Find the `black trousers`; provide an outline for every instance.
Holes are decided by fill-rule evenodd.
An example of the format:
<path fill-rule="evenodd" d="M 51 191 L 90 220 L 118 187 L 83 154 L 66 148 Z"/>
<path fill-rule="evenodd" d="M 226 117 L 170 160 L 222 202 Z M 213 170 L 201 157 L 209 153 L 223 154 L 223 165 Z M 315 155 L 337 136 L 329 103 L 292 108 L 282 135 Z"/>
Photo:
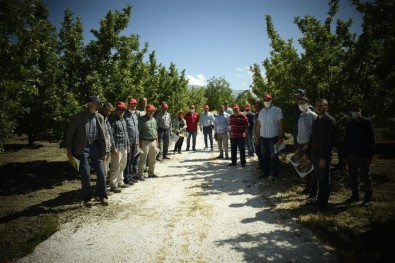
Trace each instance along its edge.
<path fill-rule="evenodd" d="M 175 151 L 181 152 L 182 147 L 184 139 L 184 137 L 179 137 L 179 138 L 175 145 L 174 150 Z"/>
<path fill-rule="evenodd" d="M 239 148 L 240 154 L 240 160 L 241 164 L 246 164 L 245 151 L 245 138 L 232 138 L 230 139 L 231 145 L 231 160 L 233 164 L 236 164 L 237 162 L 237 147 Z"/>

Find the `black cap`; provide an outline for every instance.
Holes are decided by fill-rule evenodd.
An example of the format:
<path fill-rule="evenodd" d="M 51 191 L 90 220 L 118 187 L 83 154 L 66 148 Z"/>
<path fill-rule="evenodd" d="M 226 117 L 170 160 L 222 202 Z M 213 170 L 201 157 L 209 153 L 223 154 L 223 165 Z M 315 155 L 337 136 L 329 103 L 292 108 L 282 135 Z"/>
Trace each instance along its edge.
<path fill-rule="evenodd" d="M 304 90 L 300 89 L 297 89 L 295 93 L 293 94 L 296 96 L 305 96 L 305 94 L 306 94 Z"/>
<path fill-rule="evenodd" d="M 97 103 L 101 103 L 100 99 L 96 96 L 90 96 L 86 99 L 86 103 L 94 102 Z"/>

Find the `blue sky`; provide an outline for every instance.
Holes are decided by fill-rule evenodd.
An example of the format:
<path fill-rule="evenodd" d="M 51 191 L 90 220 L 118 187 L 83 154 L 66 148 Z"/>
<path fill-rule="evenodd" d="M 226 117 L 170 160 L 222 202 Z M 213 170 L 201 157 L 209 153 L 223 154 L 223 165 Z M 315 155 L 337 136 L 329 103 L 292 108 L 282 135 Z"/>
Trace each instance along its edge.
<path fill-rule="evenodd" d="M 269 56 L 270 48 L 265 26 L 265 14 L 272 16 L 274 26 L 283 39 L 293 38 L 296 45 L 298 39 L 301 35 L 293 21 L 296 16 L 312 15 L 323 21 L 326 17 L 329 2 L 325 0 L 43 0 L 49 6 L 50 19 L 59 30 L 65 8 L 70 7 L 76 16 L 80 16 L 84 27 L 84 39 L 87 44 L 93 37 L 89 29 L 99 29 L 99 22 L 109 10 L 121 10 L 129 3 L 133 5 L 132 16 L 129 26 L 123 33 L 124 35 L 139 34 L 142 42 L 149 42 L 149 52 L 155 49 L 158 62 L 166 66 L 173 62 L 180 71 L 184 69 L 191 85 L 205 85 L 207 80 L 212 77 L 224 77 L 230 84 L 232 89 L 241 90 L 248 89 L 252 81 L 251 74 L 248 68 L 255 63 L 260 63 Z M 341 0 L 339 13 L 338 17 L 344 19 L 352 18 L 354 22 L 352 31 L 359 33 L 362 20 L 361 16 L 347 0 Z"/>

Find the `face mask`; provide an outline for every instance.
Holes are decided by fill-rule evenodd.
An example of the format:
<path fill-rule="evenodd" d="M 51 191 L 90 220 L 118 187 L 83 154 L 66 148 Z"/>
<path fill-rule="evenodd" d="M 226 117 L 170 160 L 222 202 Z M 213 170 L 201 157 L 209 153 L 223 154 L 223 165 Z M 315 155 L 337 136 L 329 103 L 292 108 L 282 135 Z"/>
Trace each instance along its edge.
<path fill-rule="evenodd" d="M 271 106 L 271 101 L 264 101 L 264 105 L 267 109 L 268 108 Z"/>
<path fill-rule="evenodd" d="M 308 104 L 301 104 L 299 105 L 298 106 L 300 111 L 304 112 L 305 111 L 308 109 Z"/>
<path fill-rule="evenodd" d="M 361 117 L 361 113 L 359 112 L 352 112 L 352 118 L 355 119 L 360 118 Z"/>
<path fill-rule="evenodd" d="M 193 109 L 191 109 L 190 112 L 193 113 L 196 111 Z"/>

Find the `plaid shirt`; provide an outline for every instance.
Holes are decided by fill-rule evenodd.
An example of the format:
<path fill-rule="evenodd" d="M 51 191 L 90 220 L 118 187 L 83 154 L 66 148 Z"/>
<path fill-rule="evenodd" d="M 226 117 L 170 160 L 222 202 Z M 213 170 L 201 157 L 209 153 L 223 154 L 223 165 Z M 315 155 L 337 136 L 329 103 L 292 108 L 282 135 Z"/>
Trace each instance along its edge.
<path fill-rule="evenodd" d="M 314 121 L 312 125 L 312 131 L 309 144 L 307 149 L 307 153 L 311 153 L 312 156 L 317 156 L 328 161 L 330 160 L 335 142 L 335 133 L 336 123 L 333 117 L 326 113 L 322 118 L 317 117 Z"/>
<path fill-rule="evenodd" d="M 130 147 L 128 135 L 127 124 L 125 118 L 119 118 L 119 116 L 115 115 L 110 120 L 111 128 L 112 126 L 113 138 L 114 142 L 113 149 L 115 148 L 119 150 L 124 150 L 129 148 Z"/>
<path fill-rule="evenodd" d="M 94 141 L 99 139 L 99 132 L 97 126 L 97 121 L 94 114 L 89 114 L 88 117 L 88 122 L 86 134 L 87 134 L 87 141 Z"/>
<path fill-rule="evenodd" d="M 273 138 L 279 136 L 279 126 L 278 121 L 284 118 L 281 109 L 277 107 L 273 106 L 272 106 L 268 109 L 264 108 L 259 112 L 258 121 L 260 122 L 261 126 L 260 132 L 260 136 L 266 138 Z"/>
<path fill-rule="evenodd" d="M 159 111 L 156 116 L 156 120 L 158 128 L 166 129 L 171 129 L 172 125 L 171 117 L 169 113 L 166 111 L 167 112 Z"/>

